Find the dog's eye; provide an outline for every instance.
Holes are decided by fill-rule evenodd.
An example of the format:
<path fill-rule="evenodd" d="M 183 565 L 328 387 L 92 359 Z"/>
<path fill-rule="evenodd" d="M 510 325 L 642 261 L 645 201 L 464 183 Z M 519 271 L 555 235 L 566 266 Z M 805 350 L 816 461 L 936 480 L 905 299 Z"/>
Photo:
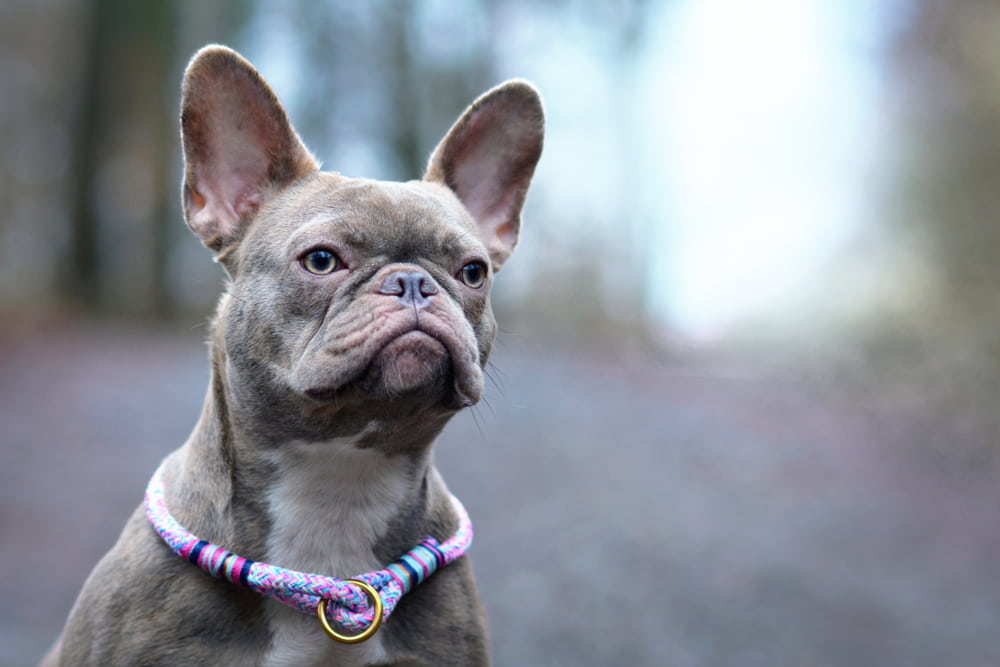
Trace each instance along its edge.
<path fill-rule="evenodd" d="M 329 274 L 340 268 L 342 264 L 337 255 L 328 250 L 318 249 L 305 254 L 300 260 L 303 267 L 309 272 L 318 275 L 324 275 Z"/>
<path fill-rule="evenodd" d="M 461 279 L 468 287 L 476 289 L 481 288 L 485 283 L 487 272 L 486 266 L 480 262 L 472 262 L 462 267 L 460 274 Z"/>

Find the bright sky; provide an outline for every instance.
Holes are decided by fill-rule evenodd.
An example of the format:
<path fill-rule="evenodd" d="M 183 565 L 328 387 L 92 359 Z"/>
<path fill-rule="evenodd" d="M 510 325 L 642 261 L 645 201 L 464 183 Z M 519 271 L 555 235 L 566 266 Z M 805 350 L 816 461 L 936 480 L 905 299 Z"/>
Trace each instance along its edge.
<path fill-rule="evenodd" d="M 872 4 L 815 0 L 692 0 L 677 8 L 664 4 L 646 63 L 642 125 L 654 129 L 648 161 L 663 163 L 662 183 L 649 183 L 653 197 L 662 188 L 670 200 L 661 216 L 655 246 L 665 254 L 652 264 L 653 283 L 663 287 L 652 295 L 651 309 L 662 319 L 697 339 L 721 337 L 746 320 L 778 308 L 819 277 L 816 272 L 864 218 L 866 186 L 877 142 L 877 83 L 872 44 Z"/>
<path fill-rule="evenodd" d="M 778 313 L 823 276 L 821 269 L 865 219 L 870 176 L 879 153 L 878 46 L 890 3 L 864 0 L 689 0 L 653 4 L 643 47 L 625 67 L 616 62 L 618 48 L 590 25 L 562 14 L 509 16 L 512 39 L 506 74 L 525 76 L 537 81 L 547 101 L 547 147 L 537 177 L 557 220 L 597 237 L 612 275 L 627 283 L 630 275 L 643 272 L 648 311 L 662 325 L 693 339 L 712 340 L 737 332 L 742 325 Z M 576 230 L 549 230 L 548 248 L 572 243 Z"/>

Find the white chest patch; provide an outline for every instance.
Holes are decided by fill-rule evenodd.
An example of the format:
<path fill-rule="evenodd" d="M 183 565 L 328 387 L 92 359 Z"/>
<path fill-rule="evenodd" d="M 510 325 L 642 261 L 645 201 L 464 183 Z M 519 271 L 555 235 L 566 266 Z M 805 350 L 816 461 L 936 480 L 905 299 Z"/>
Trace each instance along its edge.
<path fill-rule="evenodd" d="M 376 542 L 384 535 L 390 521 L 398 512 L 407 494 L 410 483 L 403 459 L 390 459 L 378 452 L 355 449 L 353 437 L 326 442 L 291 442 L 272 457 L 281 475 L 267 498 L 273 528 L 268 540 L 268 563 L 301 571 L 345 578 L 384 567 L 385 563 L 377 562 L 372 550 Z M 337 643 L 323 633 L 316 618 L 269 599 L 266 605 L 274 642 L 262 663 L 269 666 L 326 664 L 360 665 L 387 660 L 387 656 L 378 635 L 360 644 L 348 645 Z"/>

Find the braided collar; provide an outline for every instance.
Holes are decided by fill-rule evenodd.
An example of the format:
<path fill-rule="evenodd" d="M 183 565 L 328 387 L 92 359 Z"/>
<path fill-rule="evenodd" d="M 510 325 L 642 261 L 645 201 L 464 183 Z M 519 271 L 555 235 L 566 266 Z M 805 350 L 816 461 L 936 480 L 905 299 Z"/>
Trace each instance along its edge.
<path fill-rule="evenodd" d="M 306 614 L 317 614 L 325 633 L 339 641 L 354 643 L 369 638 L 395 608 L 401 597 L 436 571 L 462 556 L 469 548 L 473 535 L 472 525 L 466 510 L 454 495 L 450 498 L 459 519 L 459 526 L 454 536 L 442 543 L 430 536 L 382 570 L 360 574 L 347 580 L 316 574 L 305 573 L 247 559 L 194 536 L 171 515 L 166 504 L 162 464 L 148 484 L 145 496 L 146 515 L 153 528 L 175 553 L 213 576 L 227 580 L 273 598 Z M 331 619 L 340 627 L 354 634 L 342 635 L 329 625 Z"/>

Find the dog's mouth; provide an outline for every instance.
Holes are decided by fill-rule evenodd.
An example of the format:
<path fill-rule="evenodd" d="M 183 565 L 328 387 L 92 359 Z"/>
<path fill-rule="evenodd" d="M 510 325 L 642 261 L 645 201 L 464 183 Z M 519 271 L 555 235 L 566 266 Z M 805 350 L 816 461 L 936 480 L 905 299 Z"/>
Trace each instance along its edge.
<path fill-rule="evenodd" d="M 468 354 L 456 340 L 421 326 L 392 336 L 363 363 L 357 364 L 355 374 L 349 378 L 338 378 L 335 385 L 313 387 L 306 390 L 306 396 L 323 402 L 343 398 L 353 390 L 371 398 L 401 398 L 442 400 L 458 409 L 478 402 L 482 379 L 477 365 L 457 355 Z"/>
<path fill-rule="evenodd" d="M 360 388 L 372 395 L 397 396 L 431 392 L 439 393 L 452 384 L 452 362 L 447 347 L 438 339 L 423 331 L 415 330 L 403 334 L 388 342 L 373 358 L 359 380 Z"/>

